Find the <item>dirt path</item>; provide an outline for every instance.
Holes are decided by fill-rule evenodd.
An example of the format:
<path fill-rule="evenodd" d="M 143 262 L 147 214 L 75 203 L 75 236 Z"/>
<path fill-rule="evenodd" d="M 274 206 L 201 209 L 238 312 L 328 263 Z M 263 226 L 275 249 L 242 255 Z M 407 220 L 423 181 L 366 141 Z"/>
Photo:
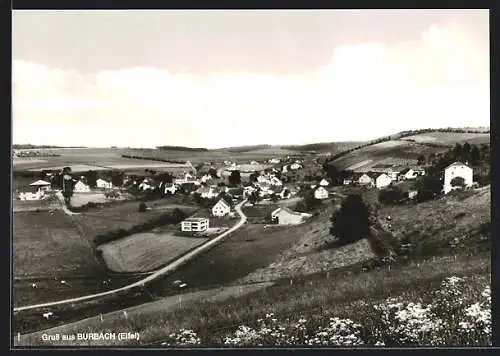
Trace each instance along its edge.
<path fill-rule="evenodd" d="M 25 310 L 50 307 L 58 305 L 82 302 L 102 297 L 108 296 L 122 292 L 129 291 L 136 287 L 142 287 L 156 279 L 172 272 L 191 260 L 220 242 L 231 233 L 237 230 L 246 223 L 247 219 L 241 210 L 241 206 L 247 201 L 245 200 L 236 205 L 235 208 L 236 212 L 240 215 L 240 220 L 232 227 L 217 237 L 212 239 L 183 256 L 164 267 L 156 271 L 144 278 L 132 284 L 116 289 L 104 292 L 84 296 L 76 298 L 72 298 L 59 301 L 26 306 L 14 308 L 14 312 L 19 312 Z"/>

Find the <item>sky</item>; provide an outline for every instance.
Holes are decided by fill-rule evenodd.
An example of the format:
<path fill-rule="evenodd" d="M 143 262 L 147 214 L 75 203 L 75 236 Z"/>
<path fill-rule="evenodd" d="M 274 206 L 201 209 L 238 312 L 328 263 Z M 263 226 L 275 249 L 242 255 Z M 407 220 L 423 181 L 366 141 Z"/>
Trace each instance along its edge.
<path fill-rule="evenodd" d="M 321 142 L 367 140 L 409 129 L 490 125 L 489 56 L 489 10 L 469 10 L 315 10 L 183 11 L 133 10 L 111 11 L 12 11 L 12 57 L 13 143 L 19 143 L 104 147 L 151 147 L 169 145 L 212 148 L 259 144 L 301 144 Z"/>

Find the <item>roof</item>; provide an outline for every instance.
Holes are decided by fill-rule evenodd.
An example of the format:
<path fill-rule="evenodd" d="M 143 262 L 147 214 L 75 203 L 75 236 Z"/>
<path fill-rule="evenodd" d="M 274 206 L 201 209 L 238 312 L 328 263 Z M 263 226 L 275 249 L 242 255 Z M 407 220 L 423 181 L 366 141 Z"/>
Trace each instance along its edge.
<path fill-rule="evenodd" d="M 271 215 L 275 215 L 281 211 L 288 213 L 292 215 L 295 215 L 302 216 L 302 214 L 291 210 L 288 208 L 284 207 L 282 208 L 278 208 L 274 210 L 271 214 Z"/>
<path fill-rule="evenodd" d="M 471 168 L 468 165 L 457 161 L 458 162 L 455 162 L 446 167 L 445 169 L 447 169 L 454 166 L 465 166 L 469 168 Z"/>
<path fill-rule="evenodd" d="M 226 206 L 226 207 L 230 209 L 230 205 L 223 199 L 220 199 L 214 206 L 218 205 L 216 204 L 221 204 Z"/>
<path fill-rule="evenodd" d="M 385 177 L 389 178 L 389 176 L 387 174 L 384 173 L 380 174 L 377 178 L 377 179 L 385 176 Z"/>
<path fill-rule="evenodd" d="M 208 220 L 208 218 L 196 217 L 191 217 L 193 218 L 188 218 L 182 221 L 185 222 L 202 222 Z"/>
<path fill-rule="evenodd" d="M 107 183 L 109 182 L 101 178 L 100 178 L 96 180 L 96 182 L 99 181 L 106 182 Z"/>
<path fill-rule="evenodd" d="M 41 180 L 39 180 L 35 182 L 30 184 L 30 186 L 42 186 L 51 185 L 51 183 Z"/>

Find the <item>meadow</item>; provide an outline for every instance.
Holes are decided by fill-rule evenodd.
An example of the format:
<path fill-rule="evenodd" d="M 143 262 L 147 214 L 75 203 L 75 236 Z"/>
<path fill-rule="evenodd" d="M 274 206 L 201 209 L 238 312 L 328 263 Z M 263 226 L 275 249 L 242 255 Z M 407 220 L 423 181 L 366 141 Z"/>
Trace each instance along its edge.
<path fill-rule="evenodd" d="M 29 301 L 38 302 L 52 300 L 59 295 L 77 295 L 84 292 L 76 286 L 70 287 L 61 284 L 57 278 L 80 278 L 84 276 L 92 286 L 85 286 L 84 290 L 98 290 L 105 268 L 95 256 L 93 248 L 81 234 L 78 228 L 69 217 L 61 211 L 41 211 L 39 212 L 18 212 L 13 215 L 13 274 L 22 280 L 14 283 L 14 304 L 19 305 Z M 38 283 L 36 288 L 31 287 L 31 283 Z M 98 279 L 92 283 L 92 279 Z"/>
<path fill-rule="evenodd" d="M 110 270 L 116 272 L 122 273 L 139 272 L 148 272 L 159 268 L 165 265 L 189 251 L 207 241 L 209 239 L 194 237 L 184 237 L 176 235 L 177 230 L 168 231 L 163 227 L 160 232 L 150 232 L 134 234 L 124 238 L 98 246 L 98 250 L 102 252 L 103 259 Z"/>
<path fill-rule="evenodd" d="M 419 143 L 431 143 L 440 144 L 449 146 L 453 146 L 457 143 L 463 144 L 463 143 L 467 142 L 470 144 L 488 144 L 490 141 L 490 133 L 474 133 L 440 132 L 430 132 L 428 133 L 424 133 L 403 138 L 400 140 L 413 141 Z"/>

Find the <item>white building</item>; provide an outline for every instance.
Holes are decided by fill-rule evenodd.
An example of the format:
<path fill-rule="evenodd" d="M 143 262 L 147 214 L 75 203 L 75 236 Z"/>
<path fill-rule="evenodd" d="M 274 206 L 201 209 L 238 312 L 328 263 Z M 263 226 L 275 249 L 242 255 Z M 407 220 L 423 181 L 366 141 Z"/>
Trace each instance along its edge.
<path fill-rule="evenodd" d="M 175 185 L 176 184 L 165 184 L 164 190 L 164 194 L 169 194 L 174 195 L 176 193 L 177 189 Z"/>
<path fill-rule="evenodd" d="M 74 192 L 79 193 L 83 193 L 90 192 L 90 187 L 82 182 L 80 179 L 74 186 L 73 191 Z"/>
<path fill-rule="evenodd" d="M 312 216 L 311 214 L 295 212 L 287 208 L 278 208 L 271 213 L 271 219 L 278 224 L 283 225 L 292 225 L 301 224 L 306 219 Z"/>
<path fill-rule="evenodd" d="M 387 187 L 392 183 L 392 179 L 386 174 L 383 173 L 376 178 L 376 186 L 379 190 L 380 189 Z"/>
<path fill-rule="evenodd" d="M 113 186 L 112 182 L 109 182 L 103 179 L 100 178 L 96 180 L 96 186 L 99 188 L 111 189 Z"/>
<path fill-rule="evenodd" d="M 410 169 L 405 173 L 404 178 L 407 180 L 409 180 L 417 178 L 418 174 L 419 173 L 412 169 Z"/>
<path fill-rule="evenodd" d="M 293 170 L 297 170 L 302 168 L 302 165 L 298 163 L 294 163 L 290 165 L 290 169 Z"/>
<path fill-rule="evenodd" d="M 154 188 L 154 186 L 146 179 L 139 184 L 138 189 L 141 190 L 145 191 L 148 190 L 153 190 Z"/>
<path fill-rule="evenodd" d="M 329 185 L 329 182 L 325 179 L 323 178 L 319 184 L 321 184 L 319 185 L 325 187 Z"/>
<path fill-rule="evenodd" d="M 41 192 L 45 192 L 50 190 L 51 188 L 51 183 L 42 180 L 38 180 L 38 181 L 31 183 L 30 186 L 32 189 L 33 193 Z"/>
<path fill-rule="evenodd" d="M 200 198 L 211 199 L 217 196 L 219 193 L 215 188 L 211 187 L 200 187 L 196 192 L 196 193 L 200 194 Z"/>
<path fill-rule="evenodd" d="M 212 208 L 212 214 L 215 216 L 221 217 L 226 215 L 230 213 L 231 209 L 230 205 L 223 199 L 220 199 Z"/>
<path fill-rule="evenodd" d="M 373 185 L 373 179 L 369 176 L 367 174 L 363 174 L 358 180 L 358 183 L 361 185 Z"/>
<path fill-rule="evenodd" d="M 274 159 L 270 159 L 268 162 L 272 164 L 276 164 L 280 163 L 280 159 L 276 158 L 272 158 Z"/>
<path fill-rule="evenodd" d="M 327 190 L 324 187 L 320 186 L 314 192 L 314 197 L 317 199 L 324 199 L 328 198 L 329 194 Z"/>
<path fill-rule="evenodd" d="M 463 178 L 466 187 L 471 187 L 473 183 L 473 169 L 466 165 L 460 162 L 455 162 L 445 168 L 443 190 L 445 194 L 449 193 L 451 190 L 455 189 L 451 183 L 453 179 L 459 177 Z"/>
<path fill-rule="evenodd" d="M 187 231 L 192 232 L 190 231 L 198 232 L 205 231 L 208 229 L 209 225 L 209 219 L 207 218 L 189 218 L 181 222 L 181 231 Z"/>
<path fill-rule="evenodd" d="M 281 186 L 283 185 L 282 181 L 278 178 L 274 176 L 270 178 L 269 183 L 272 185 L 277 186 Z"/>

